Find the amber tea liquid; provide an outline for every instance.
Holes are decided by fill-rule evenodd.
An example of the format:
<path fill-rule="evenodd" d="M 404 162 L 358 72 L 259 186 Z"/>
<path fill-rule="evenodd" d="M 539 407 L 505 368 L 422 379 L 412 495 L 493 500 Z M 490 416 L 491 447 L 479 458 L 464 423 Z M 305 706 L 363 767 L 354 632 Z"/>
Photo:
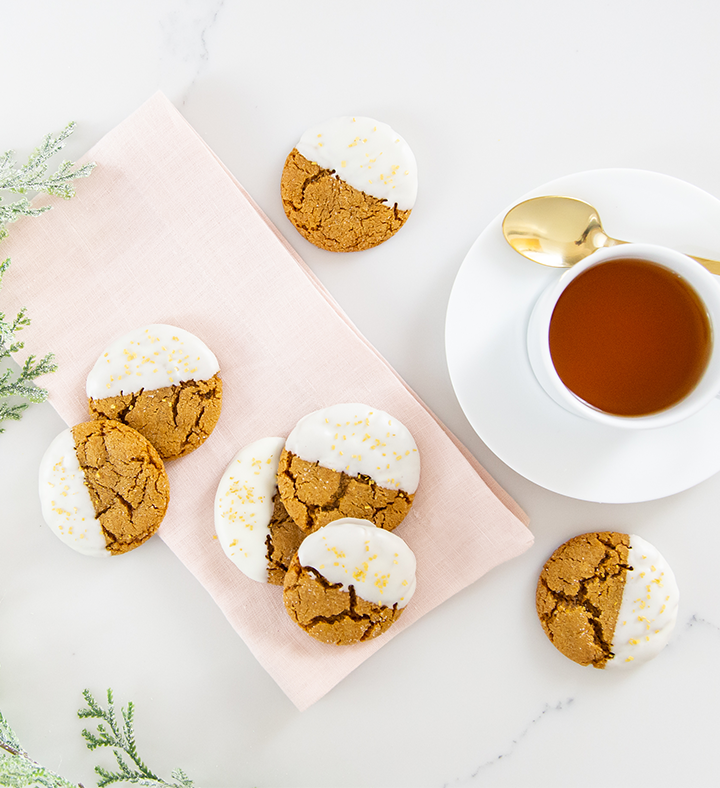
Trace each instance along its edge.
<path fill-rule="evenodd" d="M 663 267 L 643 260 L 626 258 L 609 261 L 588 269 L 571 282 L 557 301 L 550 323 L 549 340 L 552 361 L 561 380 L 580 399 L 606 413 L 623 416 L 643 416 L 661 411 L 679 402 L 693 390 L 703 375 L 709 359 L 712 340 L 712 329 L 704 306 L 693 288 L 676 274 Z"/>

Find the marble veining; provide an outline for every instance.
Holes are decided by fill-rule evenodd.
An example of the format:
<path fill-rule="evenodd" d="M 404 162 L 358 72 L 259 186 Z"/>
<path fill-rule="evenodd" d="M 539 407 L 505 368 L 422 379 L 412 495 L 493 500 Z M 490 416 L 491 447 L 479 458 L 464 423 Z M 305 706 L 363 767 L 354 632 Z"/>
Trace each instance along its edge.
<path fill-rule="evenodd" d="M 697 627 L 703 627 L 708 628 L 720 633 L 720 626 L 716 623 L 695 614 L 692 614 L 686 623 L 683 631 L 687 631 Z"/>
<path fill-rule="evenodd" d="M 525 738 L 549 714 L 562 711 L 573 704 L 574 698 L 570 697 L 553 704 L 546 703 L 541 710 L 512 740 L 505 750 L 493 758 L 482 763 L 467 776 L 457 778 L 453 781 L 444 783 L 442 788 L 449 788 L 453 786 L 466 785 L 477 778 L 484 775 L 488 769 L 514 754 Z"/>
<path fill-rule="evenodd" d="M 575 702 L 574 696 L 554 703 L 545 703 L 542 709 L 511 741 L 502 752 L 478 765 L 473 771 L 466 775 L 459 776 L 448 782 L 443 783 L 442 788 L 457 788 L 485 780 L 491 772 L 491 767 L 498 765 L 521 749 L 522 742 L 532 732 L 536 730 L 539 724 L 551 714 L 565 710 Z M 691 614 L 687 619 L 682 627 L 677 627 L 666 649 L 668 659 L 674 647 L 684 642 L 691 632 L 710 631 L 720 633 L 720 626 L 715 622 L 696 614 Z M 663 659 L 662 652 L 656 659 Z M 590 668 L 586 669 L 591 672 Z"/>
<path fill-rule="evenodd" d="M 206 70 L 210 57 L 209 35 L 216 24 L 226 0 L 215 0 L 211 3 L 204 0 L 185 0 L 181 7 L 174 6 L 159 22 L 163 43 L 160 56 L 161 64 L 161 82 L 171 76 L 176 80 L 179 72 L 183 74 L 182 96 L 179 102 L 184 106 L 197 81 Z"/>

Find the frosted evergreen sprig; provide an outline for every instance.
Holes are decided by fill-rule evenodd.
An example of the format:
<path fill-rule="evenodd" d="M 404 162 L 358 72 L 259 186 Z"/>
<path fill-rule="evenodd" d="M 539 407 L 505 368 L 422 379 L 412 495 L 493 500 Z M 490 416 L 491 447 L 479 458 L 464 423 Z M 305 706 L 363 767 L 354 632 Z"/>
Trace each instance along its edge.
<path fill-rule="evenodd" d="M 58 135 L 48 134 L 29 157 L 25 165 L 16 164 L 14 151 L 9 150 L 0 156 L 0 190 L 20 194 L 31 192 L 41 192 L 69 199 L 75 194 L 73 183 L 75 179 L 89 176 L 96 163 L 88 163 L 76 168 L 73 162 L 63 161 L 54 173 L 48 174 L 49 160 L 62 149 L 75 127 L 75 123 L 71 122 Z M 23 197 L 9 204 L 3 204 L 3 198 L 0 194 L 0 241 L 8 235 L 5 225 L 16 220 L 22 216 L 36 216 L 50 209 L 51 205 L 33 209 L 28 199 Z"/>
<path fill-rule="evenodd" d="M 15 734 L 0 711 L 0 784 L 5 788 L 68 788 L 78 788 L 77 783 L 70 783 L 62 777 L 46 769 L 30 758 L 22 748 Z"/>
<path fill-rule="evenodd" d="M 11 368 L 0 371 L 0 422 L 8 420 L 20 420 L 24 411 L 28 408 L 30 403 L 40 403 L 47 399 L 48 393 L 46 389 L 37 386 L 34 381 L 41 376 L 57 369 L 53 354 L 49 353 L 38 361 L 34 355 L 29 355 L 16 377 Z M 19 351 L 24 347 L 24 343 L 16 338 L 17 332 L 31 323 L 24 308 L 12 319 L 7 321 L 4 313 L 0 311 L 0 361 Z M 0 263 L 0 287 L 3 276 L 10 264 L 10 257 Z M 25 401 L 17 402 L 3 401 L 15 397 Z M 0 426 L 0 434 L 5 430 Z"/>
<path fill-rule="evenodd" d="M 48 134 L 23 165 L 16 164 L 14 151 L 9 150 L 0 156 L 0 192 L 4 191 L 23 195 L 29 192 L 44 193 L 70 199 L 75 193 L 73 183 L 75 179 L 89 176 L 96 163 L 88 163 L 78 167 L 71 161 L 62 161 L 55 172 L 48 173 L 50 159 L 62 149 L 76 126 L 72 121 L 58 134 Z M 48 392 L 32 383 L 40 376 L 56 369 L 53 354 L 48 354 L 37 362 L 35 355 L 28 356 L 17 378 L 8 368 L 0 373 L 0 422 L 8 420 L 20 420 L 30 403 L 44 402 L 47 398 Z M 30 323 L 24 307 L 13 320 L 7 321 L 4 313 L 0 312 L 0 361 L 23 348 L 24 344 L 16 339 L 15 334 Z M 36 216 L 49 210 L 51 206 L 33 208 L 29 200 L 24 196 L 10 203 L 4 203 L 0 193 L 0 241 L 9 234 L 5 226 L 23 216 Z M 8 258 L 0 263 L 0 284 L 10 262 Z M 2 401 L 14 397 L 25 401 L 9 403 Z"/>
<path fill-rule="evenodd" d="M 107 689 L 107 700 L 108 708 L 104 709 L 94 698 L 90 691 L 86 689 L 82 692 L 88 707 L 78 711 L 79 718 L 100 720 L 97 725 L 97 734 L 84 729 L 82 735 L 91 751 L 101 747 L 112 747 L 118 767 L 117 771 L 112 772 L 100 766 L 95 766 L 95 771 L 99 775 L 98 788 L 119 783 L 127 783 L 156 788 L 193 788 L 194 784 L 181 769 L 174 769 L 171 774 L 172 782 L 168 783 L 150 770 L 139 756 L 135 740 L 134 727 L 134 705 L 131 701 L 121 711 L 119 719 L 116 712 L 112 690 Z"/>

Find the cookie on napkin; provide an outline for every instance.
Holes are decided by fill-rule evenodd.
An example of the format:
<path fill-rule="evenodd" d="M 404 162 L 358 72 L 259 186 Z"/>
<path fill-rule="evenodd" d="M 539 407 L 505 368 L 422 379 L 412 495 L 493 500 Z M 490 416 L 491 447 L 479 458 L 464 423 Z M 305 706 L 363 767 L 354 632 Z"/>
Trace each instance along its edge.
<path fill-rule="evenodd" d="M 281 180 L 281 194 L 285 213 L 298 231 L 311 243 L 327 251 L 342 252 L 365 250 L 376 246 L 392 237 L 406 222 L 415 203 L 417 192 L 417 166 L 411 148 L 390 126 L 370 118 L 345 116 L 332 119 L 306 131 L 286 159 Z"/>
<path fill-rule="evenodd" d="M 282 585 L 289 565 L 305 535 L 289 516 L 280 498 L 277 487 L 277 471 L 279 458 L 285 443 L 285 438 L 269 437 L 254 442 L 242 448 L 230 462 L 221 479 L 216 492 L 214 508 L 215 529 L 221 546 L 227 557 L 247 576 L 255 581 Z"/>
<path fill-rule="evenodd" d="M 401 422 L 384 411 L 359 403 L 341 403 L 310 413 L 299 421 L 288 437 L 278 465 L 278 486 L 282 501 L 289 514 L 303 531 L 310 532 L 342 517 L 363 518 L 386 530 L 393 530 L 404 518 L 412 506 L 420 475 L 420 459 L 416 443 L 409 431 Z"/>
<path fill-rule="evenodd" d="M 141 545 L 156 532 L 164 517 L 169 501 L 169 483 L 163 462 L 152 444 L 135 430 L 119 422 L 110 420 L 97 420 L 79 424 L 62 432 L 52 441 L 41 461 L 39 471 L 39 493 L 44 521 L 63 542 L 82 554 L 103 557 L 125 553 Z"/>
<path fill-rule="evenodd" d="M 222 383 L 217 359 L 205 343 L 188 331 L 170 325 L 155 324 L 135 329 L 112 342 L 101 354 L 88 376 L 86 388 L 90 412 L 97 418 L 115 419 L 129 425 L 146 437 L 156 448 L 163 459 L 170 460 L 186 455 L 201 446 L 217 425 L 222 405 Z"/>
<path fill-rule="evenodd" d="M 323 642 L 338 645 L 349 645 L 374 638 L 383 633 L 398 619 L 414 594 L 416 585 L 416 560 L 412 551 L 400 537 L 376 527 L 367 520 L 344 518 L 323 527 L 306 537 L 292 561 L 284 582 L 283 599 L 288 614 L 306 633 Z"/>

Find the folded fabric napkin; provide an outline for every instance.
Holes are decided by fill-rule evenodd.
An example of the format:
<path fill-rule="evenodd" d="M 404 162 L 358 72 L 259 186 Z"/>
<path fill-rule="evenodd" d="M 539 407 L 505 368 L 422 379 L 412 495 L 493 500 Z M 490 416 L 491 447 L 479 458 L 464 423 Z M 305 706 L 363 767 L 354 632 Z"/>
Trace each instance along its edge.
<path fill-rule="evenodd" d="M 304 263 L 165 96 L 158 93 L 96 145 L 84 159 L 98 163 L 90 179 L 77 181 L 75 197 L 69 202 L 43 197 L 36 202 L 56 205 L 40 218 L 15 223 L 1 253 L 14 259 L 3 288 L 4 312 L 26 306 L 34 322 L 23 333 L 28 350 L 55 352 L 60 369 L 43 381 L 60 416 L 70 425 L 89 420 L 85 388 L 86 376 L 103 348 L 121 334 L 147 323 L 169 323 L 198 335 L 218 355 L 224 386 L 223 412 L 215 432 L 197 452 L 168 463 L 172 502 L 158 534 L 210 593 L 247 646 L 299 709 L 309 707 L 369 656 L 415 620 L 499 564 L 522 553 L 533 543 L 525 516 L 354 327 Z M 396 532 L 406 540 L 417 556 L 417 592 L 398 623 L 378 639 L 347 648 L 318 643 L 295 625 L 285 613 L 280 588 L 250 581 L 227 560 L 214 534 L 214 492 L 229 461 L 243 445 L 265 436 L 286 436 L 301 417 L 319 408 L 339 402 L 363 402 L 391 413 L 407 426 L 417 441 L 423 465 L 414 507 Z"/>

